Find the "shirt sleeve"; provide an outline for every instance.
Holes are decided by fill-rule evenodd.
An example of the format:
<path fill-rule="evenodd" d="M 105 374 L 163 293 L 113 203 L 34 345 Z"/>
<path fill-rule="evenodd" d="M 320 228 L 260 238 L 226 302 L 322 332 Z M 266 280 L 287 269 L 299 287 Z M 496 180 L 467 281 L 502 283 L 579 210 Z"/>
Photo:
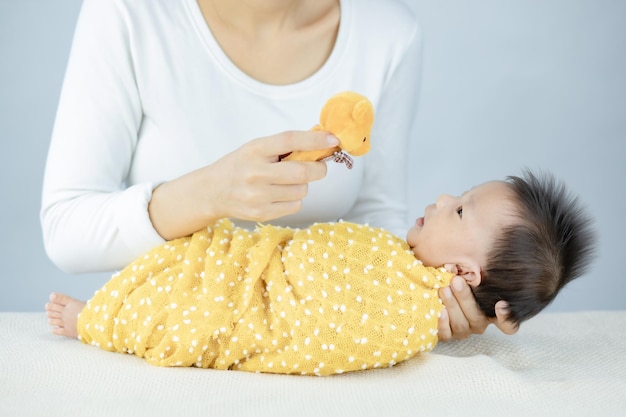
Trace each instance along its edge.
<path fill-rule="evenodd" d="M 117 1 L 86 0 L 83 4 L 78 20 L 55 121 L 45 172 L 40 217 L 45 247 L 50 258 L 61 270 L 76 273 L 119 269 L 148 249 L 163 241 L 151 224 L 147 209 L 155 183 L 138 184 L 127 188 L 125 182 L 128 175 L 142 120 L 142 111 L 133 70 L 132 48 L 123 9 Z"/>
<path fill-rule="evenodd" d="M 408 179 L 410 178 L 409 143 L 415 132 L 421 77 L 422 55 L 422 41 L 421 32 L 416 20 L 412 20 L 413 24 L 406 37 L 409 41 L 390 71 L 377 108 L 371 141 L 381 142 L 381 146 L 372 147 L 372 151 L 364 157 L 366 166 L 363 185 L 357 201 L 346 218 L 351 221 L 384 228 L 402 237 L 406 234 L 408 223 L 407 193 Z"/>

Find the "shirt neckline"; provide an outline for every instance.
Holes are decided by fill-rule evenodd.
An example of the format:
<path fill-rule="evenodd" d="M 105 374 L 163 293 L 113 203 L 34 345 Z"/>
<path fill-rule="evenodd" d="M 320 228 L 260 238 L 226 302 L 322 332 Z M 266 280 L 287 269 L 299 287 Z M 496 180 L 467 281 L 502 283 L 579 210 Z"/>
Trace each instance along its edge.
<path fill-rule="evenodd" d="M 348 41 L 351 12 L 351 0 L 340 0 L 340 23 L 334 46 L 329 56 L 322 66 L 314 73 L 303 80 L 294 83 L 282 85 L 276 85 L 264 83 L 253 78 L 236 66 L 224 52 L 213 35 L 207 24 L 196 0 L 185 0 L 186 8 L 193 25 L 207 51 L 219 66 L 224 74 L 233 80 L 251 91 L 261 95 L 274 98 L 290 96 L 314 88 L 333 74 L 340 65 Z"/>

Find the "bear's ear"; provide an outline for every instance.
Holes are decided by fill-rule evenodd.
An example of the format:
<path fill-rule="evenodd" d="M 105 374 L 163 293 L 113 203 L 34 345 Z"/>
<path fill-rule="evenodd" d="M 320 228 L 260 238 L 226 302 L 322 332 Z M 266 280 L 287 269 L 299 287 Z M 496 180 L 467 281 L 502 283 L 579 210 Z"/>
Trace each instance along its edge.
<path fill-rule="evenodd" d="M 353 119 L 359 124 L 364 123 L 372 122 L 373 120 L 374 114 L 372 106 L 368 100 L 363 99 L 358 101 L 354 107 L 352 114 Z"/>

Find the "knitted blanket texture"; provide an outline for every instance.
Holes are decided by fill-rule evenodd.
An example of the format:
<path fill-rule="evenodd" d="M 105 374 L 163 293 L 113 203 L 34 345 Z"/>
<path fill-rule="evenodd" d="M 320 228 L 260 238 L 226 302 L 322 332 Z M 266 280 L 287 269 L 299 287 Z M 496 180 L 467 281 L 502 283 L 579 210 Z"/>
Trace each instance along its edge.
<path fill-rule="evenodd" d="M 453 275 L 440 268 L 426 267 L 415 258 L 405 241 L 382 229 L 345 222 L 315 224 L 305 230 L 260 225 L 253 231 L 236 227 L 226 218 L 209 228 L 157 247 L 125 268 L 94 294 L 80 314 L 78 324 L 80 340 L 107 350 L 137 355 L 158 366 L 189 366 L 287 374 L 326 375 L 393 365 L 433 348 L 437 341 L 437 319 L 443 307 L 437 289 L 448 284 Z"/>

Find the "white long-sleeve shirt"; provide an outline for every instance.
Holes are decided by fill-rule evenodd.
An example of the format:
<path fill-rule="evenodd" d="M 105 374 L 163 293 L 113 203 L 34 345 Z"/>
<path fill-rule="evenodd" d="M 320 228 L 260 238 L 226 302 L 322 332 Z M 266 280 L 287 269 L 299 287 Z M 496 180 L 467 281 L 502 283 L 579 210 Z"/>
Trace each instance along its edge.
<path fill-rule="evenodd" d="M 44 178 L 41 217 L 45 247 L 54 264 L 68 272 L 106 271 L 119 269 L 149 249 L 163 242 L 150 222 L 147 207 L 155 186 L 211 163 L 252 139 L 290 130 L 308 130 L 318 122 L 320 110 L 327 99 L 339 91 L 352 90 L 367 96 L 375 106 L 375 121 L 371 137 L 372 149 L 366 156 L 356 158 L 352 171 L 341 164 L 328 163 L 328 176 L 311 184 L 300 212 L 271 222 L 298 227 L 317 221 L 349 220 L 386 228 L 403 236 L 406 231 L 406 198 L 408 146 L 416 116 L 421 66 L 421 38 L 417 21 L 405 4 L 395 0 L 342 0 L 340 25 L 335 45 L 328 60 L 316 73 L 301 82 L 280 86 L 261 83 L 242 72 L 224 54 L 209 29 L 195 0 L 85 0 L 81 9 L 57 113 Z"/>

